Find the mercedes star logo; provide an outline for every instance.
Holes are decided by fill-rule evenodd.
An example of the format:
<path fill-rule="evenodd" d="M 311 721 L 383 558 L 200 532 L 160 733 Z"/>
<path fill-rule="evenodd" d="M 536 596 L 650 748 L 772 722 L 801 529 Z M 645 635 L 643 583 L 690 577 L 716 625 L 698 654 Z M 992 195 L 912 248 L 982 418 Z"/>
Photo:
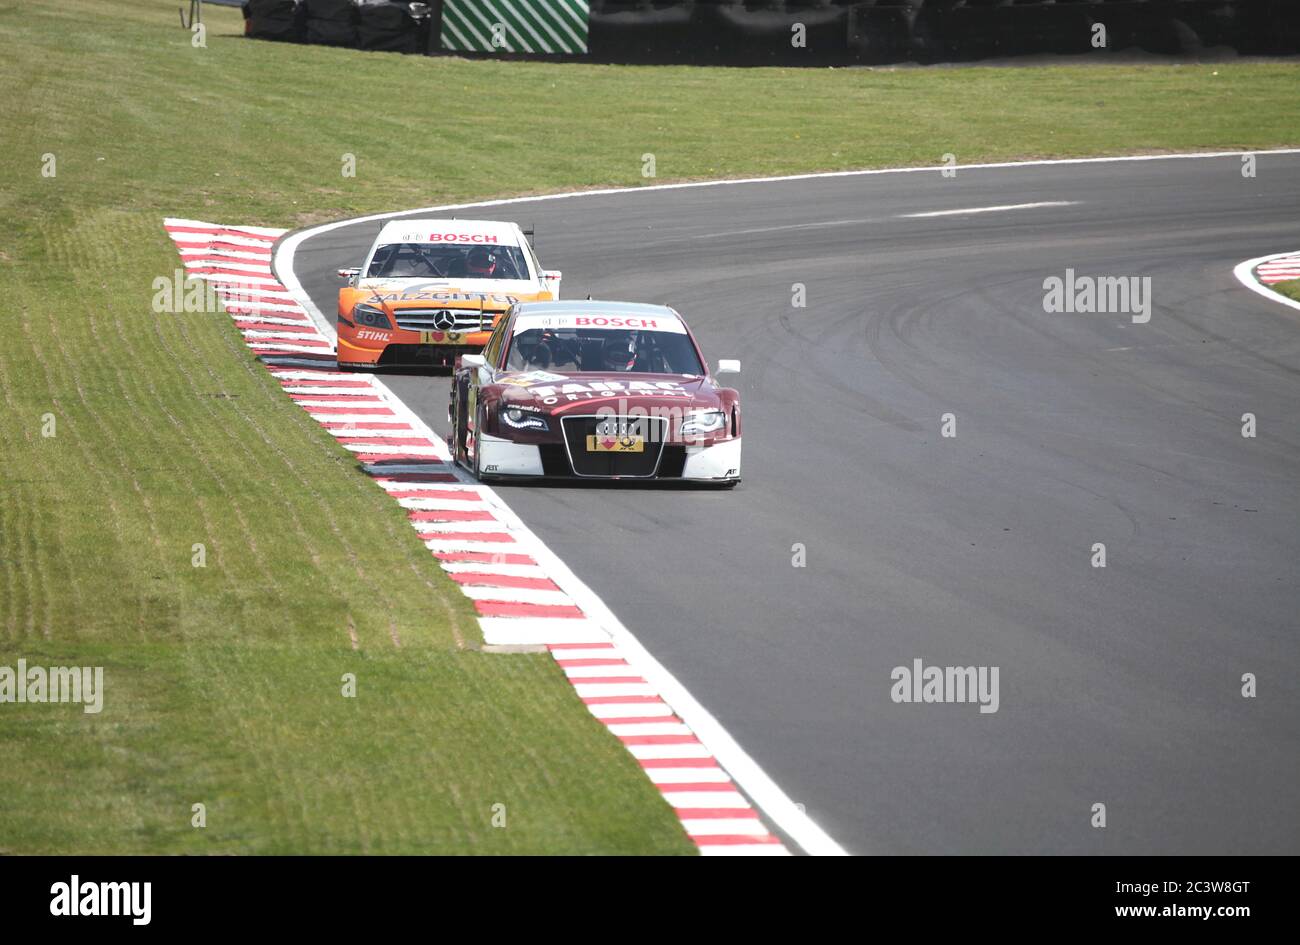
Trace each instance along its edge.
<path fill-rule="evenodd" d="M 435 313 L 433 317 L 433 324 L 435 329 L 442 331 L 447 331 L 453 329 L 456 323 L 456 316 L 454 312 L 447 310 L 442 310 Z"/>

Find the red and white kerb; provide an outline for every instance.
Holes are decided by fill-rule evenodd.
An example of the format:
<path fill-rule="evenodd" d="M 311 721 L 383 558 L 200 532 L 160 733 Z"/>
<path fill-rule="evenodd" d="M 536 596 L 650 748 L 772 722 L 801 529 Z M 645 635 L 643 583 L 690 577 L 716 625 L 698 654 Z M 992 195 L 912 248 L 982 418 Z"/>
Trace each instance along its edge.
<path fill-rule="evenodd" d="M 271 272 L 272 247 L 284 230 L 167 218 L 164 224 L 183 258 L 187 276 L 210 281 L 247 343 L 290 397 L 358 458 L 365 472 L 404 509 L 412 526 L 451 579 L 474 601 L 486 645 L 542 645 L 554 658 L 589 711 L 619 739 L 676 812 L 686 832 L 704 855 L 788 855 L 785 848 L 707 748 L 622 650 L 598 617 L 591 616 L 563 586 L 569 579 L 542 563 L 557 559 L 490 489 L 462 479 L 450 462 L 448 447 L 374 377 L 336 371 L 334 344 Z M 653 330 L 686 331 L 679 321 L 659 318 Z M 471 237 L 456 233 L 455 242 L 477 242 Z"/>

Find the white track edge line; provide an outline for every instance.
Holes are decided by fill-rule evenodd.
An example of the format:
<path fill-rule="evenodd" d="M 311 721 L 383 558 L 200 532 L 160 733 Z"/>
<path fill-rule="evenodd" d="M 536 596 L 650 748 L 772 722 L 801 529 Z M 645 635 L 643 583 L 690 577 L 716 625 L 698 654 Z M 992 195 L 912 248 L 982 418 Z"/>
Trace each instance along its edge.
<path fill-rule="evenodd" d="M 1036 202 L 1007 205 L 1000 205 L 954 209 L 903 214 L 898 215 L 898 219 L 909 219 L 930 218 L 961 215 L 973 215 L 977 214 L 1053 207 L 1078 206 L 1082 201 L 1040 201 Z"/>
<path fill-rule="evenodd" d="M 806 852 L 813 855 L 847 855 L 846 851 L 791 801 L 784 792 L 696 699 L 655 659 L 594 592 L 545 545 L 541 543 L 490 487 L 483 486 L 484 498 L 507 513 L 536 542 L 535 549 L 556 570 L 552 579 L 571 595 L 585 613 L 596 613 L 645 678 L 658 685 L 673 707 L 758 807 Z M 832 172 L 604 189 L 443 205 L 369 215 L 298 230 L 276 242 L 271 261 L 272 272 L 305 309 L 327 338 L 336 338 L 336 331 L 298 280 L 294 266 L 297 247 L 308 238 L 346 226 L 421 213 L 598 196 L 692 188 L 943 170 L 944 166 L 931 166 Z M 958 166 L 967 169 L 983 169 L 1224 157 L 1246 154 L 1297 154 L 1300 149 L 1275 149 L 1260 151 L 1232 151 L 988 163 Z M 370 376 L 396 411 L 442 442 L 417 415 L 375 376 Z M 454 463 L 448 466 L 461 481 L 468 481 Z M 1265 294 L 1271 291 L 1241 280 L 1250 287 Z M 1288 301 L 1277 293 L 1270 293 L 1278 299 Z M 279 262 L 286 259 L 283 273 Z"/>
<path fill-rule="evenodd" d="M 847 855 L 846 851 L 804 812 L 800 810 L 727 731 L 640 642 L 613 613 L 602 599 L 565 564 L 519 517 L 491 487 L 478 484 L 483 501 L 494 508 L 498 517 L 517 538 L 514 550 L 530 554 L 577 606 L 609 634 L 622 656 L 650 684 L 712 754 L 715 759 L 764 814 L 806 852 L 812 855 Z M 395 412 L 403 415 L 418 429 L 426 430 L 437 442 L 443 442 L 428 426 L 377 378 L 372 376 L 376 386 L 386 391 Z M 447 468 L 459 478 L 472 483 L 460 467 L 449 463 Z"/>
<path fill-rule="evenodd" d="M 425 213 L 571 199 L 720 186 L 727 186 L 904 173 L 930 173 L 954 170 L 950 165 L 882 168 L 715 180 L 694 181 L 633 187 L 608 188 L 448 204 L 359 216 L 290 232 L 276 243 L 272 257 L 272 271 L 301 303 L 319 326 L 328 327 L 328 322 L 298 281 L 293 263 L 297 247 L 305 239 L 346 226 Z M 955 170 L 975 170 L 1046 166 L 1238 157 L 1246 154 L 1263 155 L 1300 154 L 1300 148 L 1175 153 L 1171 154 L 1052 159 L 1011 162 L 989 162 L 955 166 Z M 286 271 L 281 275 L 279 263 L 282 253 L 286 260 Z"/>
<path fill-rule="evenodd" d="M 547 570 L 553 582 L 568 594 L 587 617 L 595 620 L 608 633 L 627 660 L 645 678 L 706 747 L 732 779 L 778 828 L 810 855 L 846 856 L 847 852 L 791 800 L 700 702 L 649 652 L 594 591 L 536 536 L 490 486 L 475 482 L 456 464 L 448 462 L 447 468 L 460 481 L 477 485 L 484 502 L 492 506 L 518 539 L 513 551 L 527 552 Z M 397 415 L 406 419 L 414 429 L 425 431 L 434 442 L 445 445 L 443 440 L 375 374 L 368 377 Z M 291 291 L 299 298 L 308 297 L 295 277 Z M 321 319 L 326 337 L 336 338 L 334 326 Z M 295 242 L 289 252 L 288 268 L 291 273 Z"/>

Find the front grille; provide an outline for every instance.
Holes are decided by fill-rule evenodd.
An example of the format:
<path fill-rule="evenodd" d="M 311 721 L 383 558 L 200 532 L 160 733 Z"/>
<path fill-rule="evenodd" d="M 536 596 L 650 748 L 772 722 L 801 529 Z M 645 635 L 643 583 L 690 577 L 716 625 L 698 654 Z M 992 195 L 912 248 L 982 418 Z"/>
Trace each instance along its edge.
<path fill-rule="evenodd" d="M 492 329 L 496 315 L 492 312 L 464 309 L 408 308 L 396 308 L 394 312 L 398 328 L 409 330 L 438 330 L 464 332 L 471 331 L 486 331 Z M 445 315 L 451 315 L 455 320 L 454 325 L 446 325 Z M 434 321 L 442 321 L 445 327 L 439 327 Z"/>
<path fill-rule="evenodd" d="M 454 363 L 456 356 L 465 353 L 477 352 L 482 349 L 473 346 L 449 345 L 389 344 L 384 349 L 377 364 L 382 367 L 397 366 L 418 367 L 451 367 Z"/>
<path fill-rule="evenodd" d="M 570 462 L 576 475 L 590 477 L 652 477 L 656 473 L 664 447 L 667 419 L 658 417 L 618 418 L 610 417 L 582 416 L 578 417 L 564 417 L 561 422 Z M 596 433 L 597 424 L 608 420 L 630 424 L 630 432 L 644 437 L 644 450 L 640 452 L 588 452 L 587 437 Z"/>
<path fill-rule="evenodd" d="M 543 444 L 538 445 L 544 477 L 569 477 L 573 476 L 572 468 L 564 445 L 559 443 Z"/>
<path fill-rule="evenodd" d="M 678 444 L 668 444 L 664 447 L 664 451 L 656 477 L 662 479 L 673 478 L 682 478 L 686 457 L 685 446 Z"/>

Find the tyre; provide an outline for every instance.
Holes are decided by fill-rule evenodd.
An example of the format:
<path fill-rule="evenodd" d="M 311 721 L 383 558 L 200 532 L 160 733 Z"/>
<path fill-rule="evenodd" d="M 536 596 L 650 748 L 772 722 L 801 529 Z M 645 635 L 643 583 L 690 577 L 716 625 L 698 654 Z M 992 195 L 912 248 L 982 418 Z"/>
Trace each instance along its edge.
<path fill-rule="evenodd" d="M 481 448 L 480 437 L 483 427 L 483 413 L 481 401 L 476 407 L 476 414 L 474 434 L 475 436 L 475 445 L 472 472 L 475 479 L 482 482 L 481 467 Z"/>
<path fill-rule="evenodd" d="M 464 414 L 464 391 L 462 386 L 458 381 L 455 385 L 451 408 L 452 414 L 452 457 L 455 464 L 467 468 L 468 455 L 467 450 L 467 426 Z"/>

